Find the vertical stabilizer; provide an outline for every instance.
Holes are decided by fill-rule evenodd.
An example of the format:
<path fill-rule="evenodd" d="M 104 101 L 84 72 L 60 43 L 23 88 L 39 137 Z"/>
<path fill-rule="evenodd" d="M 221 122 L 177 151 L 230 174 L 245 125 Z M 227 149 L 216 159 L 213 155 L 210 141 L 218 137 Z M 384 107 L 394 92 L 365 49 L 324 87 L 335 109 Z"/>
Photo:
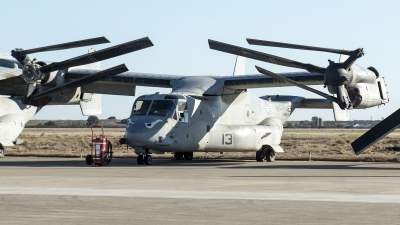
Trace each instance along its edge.
<path fill-rule="evenodd" d="M 89 64 L 85 65 L 86 68 L 89 69 L 95 70 L 99 70 L 101 69 L 100 66 L 100 62 L 96 62 Z M 97 51 L 93 48 L 90 48 L 88 51 L 88 53 L 91 53 Z"/>
<path fill-rule="evenodd" d="M 333 110 L 335 121 L 349 121 L 349 110 L 347 109 L 342 110 L 337 103 L 332 101 Z M 336 98 L 336 95 L 335 96 Z"/>
<path fill-rule="evenodd" d="M 346 61 L 349 57 L 349 55 L 345 55 L 341 54 L 340 53 L 339 62 L 341 62 L 341 63 Z"/>
<path fill-rule="evenodd" d="M 233 74 L 234 76 L 241 75 L 245 75 L 245 57 L 240 56 L 238 55 L 236 59 L 235 67 L 234 70 Z"/>
<path fill-rule="evenodd" d="M 82 115 L 87 116 L 96 116 L 101 114 L 102 112 L 102 98 L 100 94 L 82 93 L 81 99 L 80 101 L 80 105 L 82 113 Z"/>

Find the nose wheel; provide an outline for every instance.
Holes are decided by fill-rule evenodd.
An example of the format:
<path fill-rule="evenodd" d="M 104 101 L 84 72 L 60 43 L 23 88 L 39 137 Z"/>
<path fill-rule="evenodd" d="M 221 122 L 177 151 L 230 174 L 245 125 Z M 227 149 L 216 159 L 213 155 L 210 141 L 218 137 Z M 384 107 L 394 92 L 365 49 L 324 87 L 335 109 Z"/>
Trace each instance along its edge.
<path fill-rule="evenodd" d="M 137 157 L 137 161 L 138 165 L 144 165 L 142 164 L 151 165 L 152 163 L 152 159 L 151 155 L 140 155 Z"/>

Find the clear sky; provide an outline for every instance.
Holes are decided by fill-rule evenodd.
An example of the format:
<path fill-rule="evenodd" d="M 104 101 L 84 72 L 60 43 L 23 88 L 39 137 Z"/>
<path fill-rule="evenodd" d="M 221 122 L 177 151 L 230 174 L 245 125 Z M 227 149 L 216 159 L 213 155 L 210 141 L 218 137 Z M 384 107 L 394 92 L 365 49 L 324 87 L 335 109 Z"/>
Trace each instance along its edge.
<path fill-rule="evenodd" d="M 102 70 L 125 62 L 130 71 L 153 73 L 184 75 L 232 75 L 235 60 L 235 56 L 209 49 L 207 40 L 212 39 L 233 44 L 324 67 L 328 65 L 328 59 L 338 61 L 339 55 L 328 53 L 272 48 L 248 45 L 245 38 L 252 38 L 332 48 L 352 50 L 363 46 L 366 55 L 355 62 L 362 67 L 374 66 L 386 80 L 390 101 L 387 105 L 364 110 L 353 110 L 350 114 L 350 119 L 378 119 L 386 117 L 400 107 L 400 94 L 399 49 L 398 38 L 400 34 L 400 1 L 365 1 L 270 1 L 266 0 L 224 1 L 137 1 L 133 0 L 93 1 L 85 0 L 53 1 L 47 0 L 23 1 L 2 1 L 0 5 L 1 30 L 0 41 L 0 52 L 9 52 L 14 48 L 31 48 L 101 36 L 106 36 L 112 44 L 97 45 L 96 50 L 143 37 L 148 36 L 156 46 L 102 62 Z M 103 95 L 103 113 L 99 118 L 114 116 L 120 119 L 128 117 L 135 97 Z M 46 106 L 32 119 L 87 119 L 81 113 L 79 105 L 71 106 Z M 46 61 L 60 61 L 86 53 L 89 48 L 84 48 L 35 54 L 31 56 Z M 286 88 L 267 88 L 250 90 L 259 95 L 287 94 L 316 98 L 320 96 L 295 87 Z M 311 110 L 297 109 L 289 120 L 310 120 L 312 116 L 318 116 L 326 120 L 333 120 L 332 110 Z M 246 59 L 246 74 L 256 74 L 255 64 L 275 72 L 289 72 L 298 70 Z M 137 96 L 158 91 L 168 93 L 169 89 L 137 87 Z M 323 87 L 316 87 L 321 91 L 328 92 Z"/>

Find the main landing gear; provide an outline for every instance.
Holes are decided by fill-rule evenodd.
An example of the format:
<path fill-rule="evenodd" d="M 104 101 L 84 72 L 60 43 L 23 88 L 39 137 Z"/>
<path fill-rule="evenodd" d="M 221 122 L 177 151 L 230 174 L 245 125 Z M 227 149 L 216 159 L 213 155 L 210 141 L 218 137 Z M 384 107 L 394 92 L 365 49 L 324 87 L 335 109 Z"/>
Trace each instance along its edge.
<path fill-rule="evenodd" d="M 265 146 L 260 150 L 256 152 L 256 158 L 257 162 L 263 162 L 265 158 L 267 161 L 268 162 L 273 162 L 275 159 L 275 152 L 271 147 Z"/>
<path fill-rule="evenodd" d="M 175 152 L 174 154 L 174 158 L 177 160 L 192 160 L 193 158 L 193 152 Z"/>

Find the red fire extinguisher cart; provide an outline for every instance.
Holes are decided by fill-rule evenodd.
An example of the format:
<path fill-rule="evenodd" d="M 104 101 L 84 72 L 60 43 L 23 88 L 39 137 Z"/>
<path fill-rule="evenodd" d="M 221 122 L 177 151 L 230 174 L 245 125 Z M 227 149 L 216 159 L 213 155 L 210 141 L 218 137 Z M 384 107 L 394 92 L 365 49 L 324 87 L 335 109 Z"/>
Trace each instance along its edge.
<path fill-rule="evenodd" d="M 92 134 L 92 141 L 91 154 L 86 156 L 86 164 L 89 165 L 105 166 L 109 164 L 111 162 L 113 153 L 112 150 L 112 146 L 111 141 L 107 140 L 107 136 L 104 134 L 104 130 L 102 126 L 97 125 L 93 125 L 91 128 Z M 96 136 L 94 133 L 93 128 L 101 128 L 101 134 Z"/>

